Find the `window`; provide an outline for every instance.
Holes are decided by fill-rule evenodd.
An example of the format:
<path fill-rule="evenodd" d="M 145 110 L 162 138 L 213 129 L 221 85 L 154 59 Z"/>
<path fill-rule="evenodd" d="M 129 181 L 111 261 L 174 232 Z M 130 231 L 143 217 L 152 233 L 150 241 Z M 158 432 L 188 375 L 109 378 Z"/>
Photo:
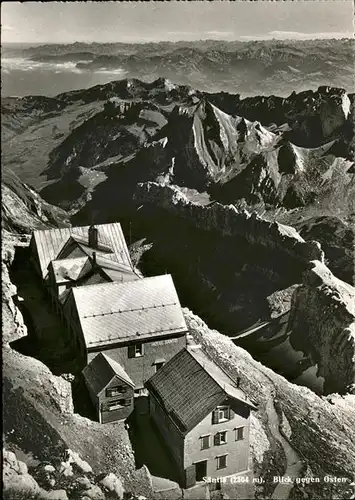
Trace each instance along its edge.
<path fill-rule="evenodd" d="M 115 387 L 114 387 L 106 389 L 106 397 L 112 397 L 117 396 L 126 392 L 127 388 L 123 386 L 117 386 Z"/>
<path fill-rule="evenodd" d="M 146 396 L 147 394 L 147 390 L 143 388 L 139 389 L 134 390 L 134 393 L 136 397 L 142 396 Z"/>
<path fill-rule="evenodd" d="M 201 436 L 200 441 L 201 439 L 201 450 L 207 449 L 210 448 L 210 435 L 204 435 L 206 436 Z"/>
<path fill-rule="evenodd" d="M 236 428 L 235 431 L 235 439 L 236 441 L 244 439 L 244 427 L 239 427 L 241 428 Z"/>
<path fill-rule="evenodd" d="M 215 424 L 222 422 L 227 421 L 230 419 L 230 410 L 229 406 L 219 406 L 221 407 L 217 407 L 217 409 L 213 411 L 212 416 L 212 423 Z"/>
<path fill-rule="evenodd" d="M 216 433 L 214 437 L 214 444 L 215 446 L 222 445 L 227 443 L 227 431 L 223 431 Z"/>
<path fill-rule="evenodd" d="M 126 406 L 126 401 L 125 399 L 122 399 L 118 400 L 111 402 L 108 403 L 108 411 L 113 411 L 117 409 L 120 409 L 124 406 Z"/>
<path fill-rule="evenodd" d="M 227 455 L 222 455 L 217 457 L 217 469 L 222 469 L 227 467 Z"/>
<path fill-rule="evenodd" d="M 144 353 L 143 344 L 136 344 L 128 346 L 128 357 L 130 358 L 139 357 L 143 356 Z"/>

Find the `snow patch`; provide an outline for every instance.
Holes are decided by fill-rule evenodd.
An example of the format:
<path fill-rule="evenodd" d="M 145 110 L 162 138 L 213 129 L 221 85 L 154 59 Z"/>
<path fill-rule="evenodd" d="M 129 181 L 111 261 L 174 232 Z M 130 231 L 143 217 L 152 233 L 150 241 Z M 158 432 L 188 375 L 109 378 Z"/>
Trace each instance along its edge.
<path fill-rule="evenodd" d="M 351 103 L 349 98 L 347 94 L 344 94 L 342 97 L 342 103 L 341 105 L 344 113 L 345 119 L 347 119 L 349 115 L 350 111 Z"/>

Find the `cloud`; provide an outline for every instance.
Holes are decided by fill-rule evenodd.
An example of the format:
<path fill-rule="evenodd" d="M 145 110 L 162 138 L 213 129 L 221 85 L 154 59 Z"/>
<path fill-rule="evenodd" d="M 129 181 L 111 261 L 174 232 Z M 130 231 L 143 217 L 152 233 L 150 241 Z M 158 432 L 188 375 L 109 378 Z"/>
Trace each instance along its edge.
<path fill-rule="evenodd" d="M 4 31 L 13 31 L 16 29 L 8 25 L 1 25 L 1 30 Z"/>
<path fill-rule="evenodd" d="M 326 32 L 306 33 L 290 31 L 272 31 L 264 35 L 244 35 L 239 37 L 239 39 L 247 41 L 257 40 L 278 39 L 284 40 L 291 39 L 297 40 L 314 39 L 320 39 L 343 38 L 353 38 L 354 34 L 350 32 Z"/>
<path fill-rule="evenodd" d="M 231 31 L 206 31 L 203 33 L 215 36 L 235 36 L 235 33 Z"/>
<path fill-rule="evenodd" d="M 189 37 L 195 39 L 210 38 L 208 37 L 219 38 L 231 38 L 231 37 L 235 38 L 235 33 L 231 31 L 220 31 L 211 30 L 207 31 L 169 31 L 165 34 L 172 36 L 177 37 L 182 40 L 186 37 Z"/>

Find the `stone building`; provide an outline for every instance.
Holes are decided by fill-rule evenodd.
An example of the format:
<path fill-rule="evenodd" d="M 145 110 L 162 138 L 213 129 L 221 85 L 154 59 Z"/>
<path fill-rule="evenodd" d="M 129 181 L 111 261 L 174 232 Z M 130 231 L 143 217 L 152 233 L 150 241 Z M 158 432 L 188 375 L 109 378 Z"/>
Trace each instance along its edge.
<path fill-rule="evenodd" d="M 178 469 L 182 487 L 189 488 L 205 478 L 218 478 L 248 471 L 249 465 L 249 445 L 250 411 L 255 408 L 238 385 L 200 349 L 190 347 L 182 350 L 145 383 L 149 393 L 149 411 L 152 419 L 163 438 Z"/>
<path fill-rule="evenodd" d="M 98 353 L 83 370 L 83 376 L 95 409 L 97 418 L 100 423 L 106 423 L 127 418 L 134 409 L 134 384 L 121 365 L 116 362 L 104 353 Z"/>
<path fill-rule="evenodd" d="M 37 230 L 33 232 L 30 244 L 31 259 L 37 272 L 41 278 L 54 303 L 60 312 L 60 305 L 65 298 L 70 288 L 78 286 L 117 281 L 122 282 L 141 279 L 142 275 L 133 267 L 120 223 L 111 223 L 94 226 L 86 226 L 67 228 L 58 228 L 46 230 Z"/>
<path fill-rule="evenodd" d="M 160 368 L 184 347 L 186 347 L 186 339 L 187 327 L 171 275 L 163 275 L 133 281 L 105 283 L 71 288 L 63 304 L 63 314 L 67 323 L 73 346 L 82 354 L 84 366 L 99 352 L 103 352 L 122 366 L 134 383 L 136 395 L 144 393 L 144 383 Z"/>

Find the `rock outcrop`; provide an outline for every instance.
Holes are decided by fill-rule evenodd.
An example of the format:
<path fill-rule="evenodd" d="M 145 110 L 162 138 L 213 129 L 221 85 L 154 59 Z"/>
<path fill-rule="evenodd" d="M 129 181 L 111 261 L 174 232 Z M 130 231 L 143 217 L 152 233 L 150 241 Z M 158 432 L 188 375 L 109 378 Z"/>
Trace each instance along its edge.
<path fill-rule="evenodd" d="M 287 329 L 291 332 L 290 341 L 296 350 L 310 351 L 318 368 L 318 375 L 324 377 L 324 393 L 336 392 L 344 393 L 349 391 L 355 393 L 355 289 L 350 285 L 336 278 L 324 264 L 318 261 L 312 261 L 308 270 L 304 273 L 303 284 L 294 291 L 290 315 Z"/>
<path fill-rule="evenodd" d="M 94 422 L 75 413 L 70 377 L 56 377 L 41 361 L 17 352 L 13 347 L 15 343 L 26 339 L 28 331 L 24 318 L 16 304 L 17 288 L 11 281 L 11 268 L 16 249 L 29 246 L 28 234 L 18 234 L 2 230 L 2 337 L 3 429 L 4 445 L 7 451 L 21 452 L 20 463 L 12 454 L 8 455 L 5 500 L 17 498 L 52 500 L 65 500 L 72 497 L 73 490 L 78 492 L 77 498 L 99 498 L 81 493 L 79 477 L 86 477 L 85 483 L 90 485 L 89 489 L 103 500 L 107 498 L 122 498 L 123 491 L 132 492 L 131 498 L 152 493 L 145 469 L 136 470 L 132 448 L 124 424 L 117 423 L 114 430 Z M 23 229 L 27 233 L 34 227 L 51 227 L 50 223 L 27 209 L 28 218 L 23 219 Z M 98 482 L 106 476 L 110 477 L 106 485 Z M 53 221 L 58 225 L 62 224 L 60 219 Z M 100 474 L 100 479 L 96 479 L 96 474 Z"/>
<path fill-rule="evenodd" d="M 11 170 L 4 168 L 2 172 L 2 229 L 15 232 L 25 233 L 32 229 L 38 229 L 44 226 L 51 227 L 60 225 L 65 226 L 70 225 L 68 215 L 65 211 L 44 201 L 38 194 L 38 193 L 29 186 L 21 181 Z"/>
<path fill-rule="evenodd" d="M 302 465 L 299 475 L 299 484 L 305 497 L 312 498 L 351 498 L 353 494 L 353 466 L 355 462 L 355 441 L 353 421 L 355 417 L 355 396 L 351 395 L 343 397 L 337 395 L 327 398 L 317 396 L 309 389 L 291 384 L 282 377 L 254 360 L 245 350 L 233 344 L 233 341 L 211 329 L 198 317 L 185 308 L 184 314 L 189 331 L 195 341 L 235 380 L 239 377 L 241 387 L 250 399 L 258 404 L 258 411 L 253 413 L 251 423 L 251 447 L 253 455 L 255 477 L 262 476 L 265 483 L 257 487 L 260 498 L 264 498 L 274 475 L 283 476 L 289 464 L 283 457 L 283 449 L 288 443 L 300 458 Z M 347 477 L 343 484 L 323 480 L 326 478 Z M 278 427 L 285 440 L 280 448 L 280 438 L 273 430 Z M 267 406 L 275 406 L 275 411 L 267 413 Z M 276 483 L 267 492 L 271 496 Z M 295 483 L 291 498 L 298 487 Z"/>
<path fill-rule="evenodd" d="M 182 251 L 176 251 L 174 257 L 179 263 L 178 272 L 183 266 L 189 269 L 189 301 L 215 326 L 227 333 L 237 332 L 254 326 L 261 322 L 271 322 L 266 338 L 285 339 L 291 331 L 290 341 L 294 350 L 303 352 L 318 368 L 317 376 L 324 378 L 324 393 L 352 391 L 355 370 L 354 321 L 355 290 L 352 286 L 336 278 L 324 264 L 324 255 L 320 245 L 314 241 L 305 241 L 294 228 L 265 220 L 261 217 L 237 209 L 232 205 L 226 206 L 215 203 L 203 206 L 193 202 L 176 187 L 147 183 L 139 185 L 136 194 L 138 201 L 143 204 L 142 217 L 149 206 L 159 207 L 162 220 L 167 225 L 170 216 L 172 225 L 179 223 L 185 230 L 178 230 L 180 243 L 169 240 L 174 248 L 181 243 Z M 223 274 L 224 265 L 218 258 L 223 255 L 229 259 L 228 276 Z M 252 339 L 244 344 L 252 352 L 261 348 L 261 344 L 252 344 Z M 200 253 L 197 249 L 184 253 L 184 244 L 189 248 L 200 245 Z M 238 251 L 244 258 L 242 267 L 238 267 Z M 214 275 L 215 265 L 222 277 L 219 282 Z M 197 265 L 193 265 L 194 251 L 198 254 Z M 259 282 L 259 276 L 267 279 L 268 285 Z M 254 261 L 252 253 L 259 249 L 258 258 Z M 226 244 L 235 249 L 227 253 Z M 305 279 L 302 286 L 296 285 L 302 281 L 302 272 Z M 265 301 L 269 309 L 263 309 L 261 305 Z M 208 253 L 208 248 L 213 248 L 213 257 Z M 263 362 L 267 364 L 267 355 L 263 354 Z M 192 231 L 200 231 L 195 239 Z M 190 259 L 190 263 L 183 264 L 185 258 Z M 270 350 L 275 345 L 270 340 Z M 161 240 L 157 239 L 158 249 Z M 207 301 L 203 289 L 209 298 Z M 287 314 L 291 310 L 288 322 Z M 202 255 L 202 247 L 206 255 Z"/>
<path fill-rule="evenodd" d="M 77 453 L 67 449 L 68 461 L 54 466 L 50 463 L 41 463 L 36 466 L 28 466 L 22 461 L 18 460 L 15 453 L 4 449 L 3 454 L 3 477 L 4 499 L 9 500 L 16 498 L 43 500 L 69 500 L 69 498 L 75 498 L 79 500 L 109 500 L 121 500 L 125 497 L 130 500 L 138 499 L 124 490 L 121 480 L 113 473 L 105 474 L 103 479 L 93 473 L 91 466 L 81 459 Z M 69 464 L 75 464 L 74 468 Z"/>
<path fill-rule="evenodd" d="M 233 205 L 223 205 L 216 203 L 204 206 L 189 201 L 179 188 L 174 186 L 162 186 L 156 183 L 151 182 L 143 184 L 139 184 L 136 193 L 138 203 L 148 203 L 161 208 L 188 221 L 192 225 L 205 231 L 216 231 L 223 236 L 229 236 L 243 238 L 251 244 L 265 247 L 271 251 L 276 250 L 289 255 L 295 260 L 304 263 L 313 260 L 323 261 L 324 256 L 320 246 L 317 242 L 306 242 L 293 227 L 267 221 L 254 213 L 250 213 L 246 210 L 240 211 Z"/>

